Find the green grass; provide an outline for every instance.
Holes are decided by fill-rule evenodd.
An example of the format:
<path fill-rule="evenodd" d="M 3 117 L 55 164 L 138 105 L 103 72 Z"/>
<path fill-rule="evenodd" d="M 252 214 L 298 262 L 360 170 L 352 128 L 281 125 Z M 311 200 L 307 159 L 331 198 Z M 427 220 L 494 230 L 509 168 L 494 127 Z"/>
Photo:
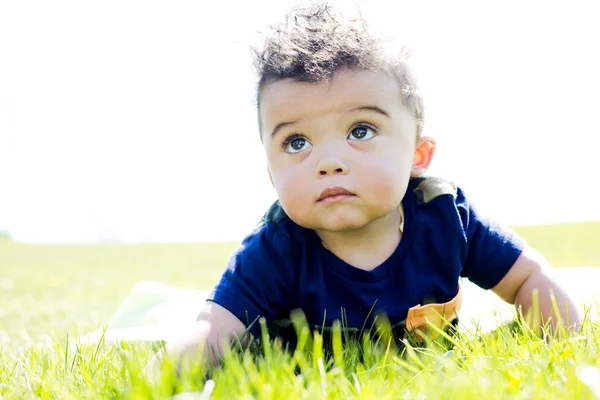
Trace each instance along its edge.
<path fill-rule="evenodd" d="M 150 348 L 126 343 L 116 346 L 101 345 L 97 347 L 75 346 L 74 337 L 101 328 L 135 283 L 141 280 L 156 280 L 184 287 L 209 289 L 218 278 L 236 244 L 51 246 L 20 244 L 0 239 L 0 398 L 126 398 L 168 397 L 176 391 L 201 389 L 204 381 L 191 372 L 176 381 L 168 372 L 164 376 L 164 380 L 152 386 L 137 378 L 137 372 L 153 352 Z M 444 398 L 593 398 L 592 394 L 575 376 L 576 367 L 583 365 L 600 366 L 600 327 L 589 324 L 582 335 L 568 340 L 562 339 L 547 343 L 528 333 L 516 333 L 504 328 L 489 336 L 468 335 L 449 353 L 435 344 L 407 355 L 381 349 L 349 345 L 335 358 L 311 357 L 312 348 L 293 354 L 272 347 L 268 357 L 232 353 L 223 367 L 215 372 L 214 398 L 244 397 L 249 398 L 372 398 L 425 397 Z M 520 227 L 514 228 L 556 266 L 600 265 L 600 253 L 596 244 L 600 231 L 600 222 L 541 227 Z"/>
<path fill-rule="evenodd" d="M 550 261 L 553 266 L 596 266 L 600 265 L 600 248 L 599 244 L 600 232 L 600 221 L 594 221 L 592 222 L 585 222 L 553 225 L 522 227 L 514 227 L 515 231 L 526 239 L 528 243 L 539 251 Z"/>
<path fill-rule="evenodd" d="M 64 338 L 66 333 L 79 334 L 100 328 L 107 320 L 135 283 L 141 280 L 154 280 L 189 288 L 209 289 L 221 274 L 230 253 L 238 245 L 234 243 L 179 245 L 103 245 L 79 246 L 29 245 L 0 240 L 0 346 L 15 342 L 38 341 L 49 335 L 54 338 Z"/>

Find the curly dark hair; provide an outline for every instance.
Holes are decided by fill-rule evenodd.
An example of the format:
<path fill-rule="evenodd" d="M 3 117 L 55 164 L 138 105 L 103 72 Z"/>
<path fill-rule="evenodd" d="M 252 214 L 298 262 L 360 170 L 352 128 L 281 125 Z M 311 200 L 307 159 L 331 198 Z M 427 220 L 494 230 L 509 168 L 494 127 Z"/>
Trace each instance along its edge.
<path fill-rule="evenodd" d="M 362 18 L 347 18 L 327 3 L 323 3 L 305 8 L 295 8 L 288 12 L 284 22 L 271 26 L 271 33 L 266 35 L 263 49 L 254 49 L 255 67 L 259 76 L 257 92 L 257 105 L 259 106 L 261 95 L 265 86 L 276 81 L 288 78 L 303 82 L 317 83 L 329 80 L 337 72 L 343 69 L 360 69 L 385 72 L 396 79 L 399 85 L 403 103 L 413 114 L 417 123 L 417 135 L 421 134 L 424 123 L 423 101 L 414 75 L 407 62 L 411 52 L 405 47 L 396 48 L 392 54 L 386 50 L 387 41 L 372 34 Z"/>

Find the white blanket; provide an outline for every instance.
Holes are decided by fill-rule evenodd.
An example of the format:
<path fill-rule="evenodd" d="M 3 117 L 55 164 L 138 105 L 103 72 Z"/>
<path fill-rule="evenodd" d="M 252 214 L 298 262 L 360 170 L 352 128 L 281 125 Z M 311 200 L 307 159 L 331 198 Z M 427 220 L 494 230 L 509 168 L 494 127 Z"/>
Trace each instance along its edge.
<path fill-rule="evenodd" d="M 143 341 L 147 342 L 168 341 L 179 334 L 194 322 L 208 294 L 207 292 L 176 287 L 156 282 L 144 281 L 136 284 L 107 323 L 104 328 L 84 336 L 82 340 L 88 342 L 97 342 L 104 334 L 104 340 L 108 343 L 119 341 Z M 464 296 L 463 307 L 459 314 L 459 329 L 465 331 L 472 330 L 476 325 L 483 333 L 494 329 L 498 324 L 512 320 L 514 316 L 514 307 L 502 301 L 490 291 L 485 291 L 464 279 L 462 285 Z M 570 268 L 556 268 L 555 273 L 558 279 L 580 303 L 592 309 L 592 317 L 597 318 L 598 303 L 600 305 L 600 267 L 568 267 Z"/>

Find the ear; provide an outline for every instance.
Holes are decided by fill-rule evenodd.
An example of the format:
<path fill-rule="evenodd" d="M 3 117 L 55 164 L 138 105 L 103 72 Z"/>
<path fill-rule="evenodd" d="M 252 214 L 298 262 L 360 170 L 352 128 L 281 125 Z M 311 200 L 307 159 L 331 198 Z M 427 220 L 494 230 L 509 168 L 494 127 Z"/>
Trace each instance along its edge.
<path fill-rule="evenodd" d="M 420 176 L 426 172 L 430 165 L 434 155 L 436 147 L 436 140 L 430 137 L 425 136 L 418 138 L 418 142 L 417 147 L 415 151 L 412 168 L 411 169 L 411 177 L 416 177 Z"/>

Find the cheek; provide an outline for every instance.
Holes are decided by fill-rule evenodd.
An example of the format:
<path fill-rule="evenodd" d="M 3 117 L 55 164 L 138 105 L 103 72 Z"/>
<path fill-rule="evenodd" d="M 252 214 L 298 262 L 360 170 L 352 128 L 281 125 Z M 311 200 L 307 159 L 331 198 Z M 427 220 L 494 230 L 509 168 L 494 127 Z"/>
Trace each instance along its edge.
<path fill-rule="evenodd" d="M 388 156 L 382 156 L 371 161 L 369 168 L 362 168 L 359 180 L 363 189 L 366 193 L 382 200 L 386 197 L 396 198 L 398 195 L 403 196 L 408 182 L 413 159 L 407 159 L 405 154 L 400 154 L 396 153 Z"/>
<path fill-rule="evenodd" d="M 363 179 L 364 184 L 363 188 L 366 189 L 369 194 L 382 200 L 389 196 L 393 197 L 404 190 L 408 182 L 408 176 L 397 171 L 385 168 L 378 171 L 374 171 Z"/>
<path fill-rule="evenodd" d="M 278 173 L 273 176 L 274 187 L 278 195 L 280 202 L 288 214 L 294 214 L 296 210 L 303 208 L 307 203 L 307 199 L 312 193 L 310 189 L 311 187 L 311 183 L 307 177 L 307 174 L 302 172 L 299 168 L 293 168 L 287 169 L 278 169 Z"/>

